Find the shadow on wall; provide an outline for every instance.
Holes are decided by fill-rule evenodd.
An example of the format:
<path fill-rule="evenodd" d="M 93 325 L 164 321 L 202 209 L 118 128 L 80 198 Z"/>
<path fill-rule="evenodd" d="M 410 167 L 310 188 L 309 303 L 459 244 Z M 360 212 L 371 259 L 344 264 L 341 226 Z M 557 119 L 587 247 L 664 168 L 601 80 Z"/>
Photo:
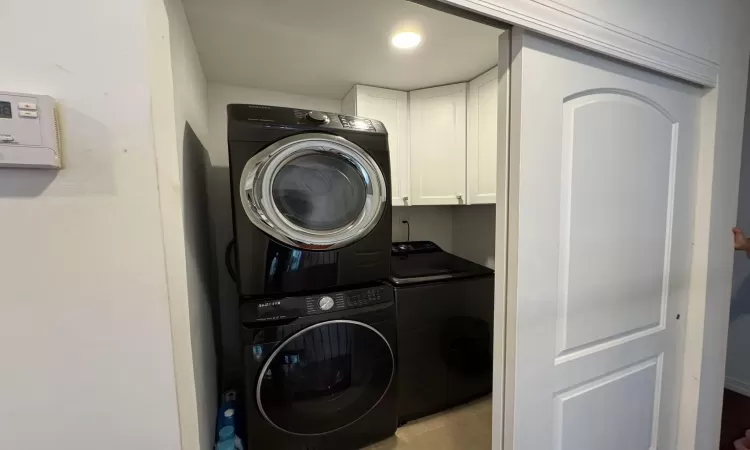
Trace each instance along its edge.
<path fill-rule="evenodd" d="M 200 300 L 206 303 L 207 312 L 214 312 L 218 307 L 215 269 L 213 263 L 213 226 L 210 214 L 207 187 L 208 168 L 210 168 L 210 160 L 208 152 L 188 123 L 186 123 L 183 138 L 182 176 L 183 180 L 183 218 L 185 226 L 186 246 L 188 265 L 193 267 L 195 273 L 189 273 L 192 277 L 191 284 L 197 284 L 198 290 L 190 291 L 192 295 L 200 296 Z M 214 323 L 214 329 L 218 329 L 218 324 Z M 220 345 L 220 341 L 216 340 L 216 346 Z"/>
<path fill-rule="evenodd" d="M 117 148 L 109 131 L 105 125 L 91 117 L 69 108 L 59 103 L 57 108 L 60 130 L 85 130 L 85 133 L 60 134 L 63 164 L 63 170 L 2 168 L 0 174 L 0 197 L 36 197 L 43 196 L 56 197 L 103 196 L 116 195 L 116 176 L 114 168 L 118 161 L 127 164 L 127 160 L 146 156 L 145 152 L 136 148 Z"/>
<path fill-rule="evenodd" d="M 233 238 L 232 208 L 231 204 L 229 167 L 220 165 L 208 165 L 208 190 L 211 194 L 210 203 L 210 214 L 213 220 L 214 232 L 214 249 L 216 265 L 215 278 L 219 303 L 218 307 L 221 324 L 220 332 L 221 336 L 221 348 L 218 350 L 223 364 L 222 371 L 224 382 L 231 384 L 242 378 L 242 368 L 240 338 L 240 324 L 238 319 L 239 301 L 235 283 L 231 278 L 224 264 L 224 254 L 226 247 Z"/>
<path fill-rule="evenodd" d="M 213 263 L 213 236 L 207 189 L 207 179 L 210 160 L 207 151 L 191 127 L 186 122 L 183 137 L 182 162 L 183 215 L 185 238 L 186 266 L 190 323 L 191 345 L 193 356 L 197 401 L 199 408 L 201 431 L 202 448 L 212 448 L 214 435 L 213 428 L 220 387 L 216 380 L 221 380 L 221 369 L 217 362 L 217 355 L 221 345 L 220 328 L 216 319 L 219 306 L 217 301 L 216 276 Z"/>

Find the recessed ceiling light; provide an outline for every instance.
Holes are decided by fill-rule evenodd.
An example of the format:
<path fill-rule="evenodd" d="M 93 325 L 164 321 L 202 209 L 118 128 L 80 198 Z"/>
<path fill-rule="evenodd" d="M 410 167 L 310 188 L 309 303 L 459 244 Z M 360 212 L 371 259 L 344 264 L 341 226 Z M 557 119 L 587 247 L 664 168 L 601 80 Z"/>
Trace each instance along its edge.
<path fill-rule="evenodd" d="M 406 32 L 400 32 L 394 35 L 391 40 L 392 45 L 397 48 L 404 49 L 409 49 L 417 47 L 422 41 L 421 35 L 415 32 L 408 31 Z"/>

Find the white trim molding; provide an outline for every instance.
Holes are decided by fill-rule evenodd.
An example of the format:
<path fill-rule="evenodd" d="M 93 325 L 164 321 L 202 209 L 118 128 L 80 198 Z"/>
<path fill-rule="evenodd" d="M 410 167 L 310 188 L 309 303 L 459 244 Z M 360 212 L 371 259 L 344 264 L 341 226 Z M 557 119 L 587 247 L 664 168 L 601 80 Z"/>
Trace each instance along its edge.
<path fill-rule="evenodd" d="M 718 78 L 719 64 L 675 48 L 612 24 L 551 0 L 524 1 L 514 0 L 440 0 L 448 3 L 515 25 L 579 46 L 708 87 L 716 87 Z"/>
<path fill-rule="evenodd" d="M 729 390 L 745 396 L 750 397 L 750 384 L 727 376 L 725 379 L 725 388 Z"/>

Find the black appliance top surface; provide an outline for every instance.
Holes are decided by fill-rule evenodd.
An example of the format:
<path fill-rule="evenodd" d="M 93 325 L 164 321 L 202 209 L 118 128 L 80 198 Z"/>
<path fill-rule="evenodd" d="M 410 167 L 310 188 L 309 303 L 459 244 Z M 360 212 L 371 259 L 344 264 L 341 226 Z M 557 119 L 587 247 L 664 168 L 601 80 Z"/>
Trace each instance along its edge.
<path fill-rule="evenodd" d="M 493 270 L 444 251 L 432 241 L 412 241 L 410 242 L 397 242 L 392 244 L 391 261 L 391 274 L 390 281 L 397 285 L 411 284 L 442 280 L 480 276 L 494 274 Z"/>
<path fill-rule="evenodd" d="M 229 104 L 227 109 L 230 126 L 229 140 L 233 140 L 232 123 L 261 128 L 282 128 L 303 131 L 319 130 L 332 132 L 339 131 L 353 131 L 371 134 L 386 134 L 385 126 L 379 121 L 363 117 L 350 116 L 332 112 L 314 111 L 302 109 L 250 104 Z"/>

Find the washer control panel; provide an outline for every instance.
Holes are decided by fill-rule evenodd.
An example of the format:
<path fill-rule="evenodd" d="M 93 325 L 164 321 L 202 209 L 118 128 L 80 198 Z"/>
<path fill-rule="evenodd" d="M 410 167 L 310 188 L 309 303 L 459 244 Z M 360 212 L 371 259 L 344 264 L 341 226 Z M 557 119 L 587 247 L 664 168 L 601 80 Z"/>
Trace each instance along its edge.
<path fill-rule="evenodd" d="M 386 292 L 386 287 L 381 286 L 381 287 L 352 292 L 347 297 L 347 302 L 349 307 L 361 307 L 383 302 L 384 296 L 387 302 L 389 298 Z"/>
<path fill-rule="evenodd" d="M 376 286 L 346 291 L 332 292 L 313 295 L 256 301 L 246 301 L 241 305 L 240 314 L 243 322 L 269 321 L 286 319 L 335 312 L 355 308 L 360 308 L 391 301 L 393 300 L 393 288 L 384 284 Z"/>
<path fill-rule="evenodd" d="M 306 315 L 316 314 L 345 309 L 346 306 L 345 301 L 345 294 L 340 292 L 336 293 L 321 295 L 317 295 L 305 297 Z"/>

